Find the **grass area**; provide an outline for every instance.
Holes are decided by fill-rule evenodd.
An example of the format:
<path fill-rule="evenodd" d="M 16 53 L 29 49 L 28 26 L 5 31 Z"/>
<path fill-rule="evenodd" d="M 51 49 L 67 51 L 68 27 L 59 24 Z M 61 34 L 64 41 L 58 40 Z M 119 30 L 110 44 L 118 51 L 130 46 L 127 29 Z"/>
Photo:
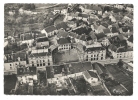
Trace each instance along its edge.
<path fill-rule="evenodd" d="M 54 56 L 54 63 L 57 64 L 65 62 L 67 63 L 71 62 L 75 62 L 79 61 L 79 58 L 77 54 L 77 51 L 73 49 L 69 50 L 68 51 L 55 53 L 53 56 Z"/>

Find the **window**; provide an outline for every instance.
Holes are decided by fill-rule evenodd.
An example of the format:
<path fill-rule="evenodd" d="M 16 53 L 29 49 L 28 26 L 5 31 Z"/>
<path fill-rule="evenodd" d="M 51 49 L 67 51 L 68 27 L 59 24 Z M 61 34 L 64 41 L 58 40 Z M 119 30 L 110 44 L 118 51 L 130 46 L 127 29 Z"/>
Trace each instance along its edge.
<path fill-rule="evenodd" d="M 37 64 L 37 67 L 39 67 L 39 64 Z"/>
<path fill-rule="evenodd" d="M 32 60 L 32 65 L 34 63 Z"/>
<path fill-rule="evenodd" d="M 103 54 L 100 55 L 103 56 Z"/>
<path fill-rule="evenodd" d="M 95 58 L 94 59 L 95 61 Z"/>
<path fill-rule="evenodd" d="M 12 70 L 12 67 L 10 67 L 10 70 Z"/>
<path fill-rule="evenodd" d="M 42 64 L 39 65 L 42 66 Z"/>
<path fill-rule="evenodd" d="M 103 57 L 101 57 L 101 60 L 103 60 Z"/>
<path fill-rule="evenodd" d="M 88 61 L 88 58 L 86 58 L 86 61 Z"/>
<path fill-rule="evenodd" d="M 43 63 L 43 66 L 45 66 L 45 63 Z"/>
<path fill-rule="evenodd" d="M 9 65 L 12 66 L 12 64 Z"/>
<path fill-rule="evenodd" d="M 94 58 L 91 58 L 91 62 L 93 59 Z"/>
<path fill-rule="evenodd" d="M 50 63 L 47 64 L 50 65 Z"/>
<path fill-rule="evenodd" d="M 45 60 L 42 61 L 45 62 Z"/>

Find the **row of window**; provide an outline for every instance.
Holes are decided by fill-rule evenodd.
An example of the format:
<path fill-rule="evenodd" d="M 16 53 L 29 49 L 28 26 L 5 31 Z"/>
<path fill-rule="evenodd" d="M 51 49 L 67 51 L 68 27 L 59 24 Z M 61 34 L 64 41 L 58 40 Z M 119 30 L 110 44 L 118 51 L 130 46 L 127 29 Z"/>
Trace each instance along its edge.
<path fill-rule="evenodd" d="M 103 60 L 103 57 L 100 58 L 102 59 L 96 58 L 92 58 L 90 59 L 86 58 L 86 61 L 90 61 L 97 60 Z"/>
<path fill-rule="evenodd" d="M 37 67 L 46 66 L 46 64 L 44 63 L 39 63 L 41 64 L 37 64 Z M 33 67 L 36 65 L 32 64 L 32 68 Z M 47 64 L 50 65 L 50 63 Z"/>
<path fill-rule="evenodd" d="M 91 55 L 91 57 L 95 57 L 98 56 L 96 57 L 101 56 L 99 54 L 95 55 Z M 85 57 L 90 57 L 88 55 Z M 101 54 L 102 57 L 104 55 L 102 54 Z"/>
<path fill-rule="evenodd" d="M 41 62 L 39 63 L 43 62 L 47 62 L 44 60 L 36 60 L 37 63 Z M 34 63 L 34 61 L 31 61 L 31 63 Z M 47 61 L 50 62 L 49 58 Z"/>

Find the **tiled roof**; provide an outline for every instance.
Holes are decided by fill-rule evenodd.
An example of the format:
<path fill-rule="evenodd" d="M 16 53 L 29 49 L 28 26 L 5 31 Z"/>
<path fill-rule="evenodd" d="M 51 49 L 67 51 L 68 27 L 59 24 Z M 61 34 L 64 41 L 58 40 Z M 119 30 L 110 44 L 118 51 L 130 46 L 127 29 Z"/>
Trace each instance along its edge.
<path fill-rule="evenodd" d="M 11 54 L 7 54 L 5 55 L 6 59 L 5 62 L 11 62 L 18 61 L 18 58 L 20 58 L 20 61 L 26 61 L 26 52 L 19 52 L 17 53 Z"/>
<path fill-rule="evenodd" d="M 88 48 L 87 47 L 86 52 L 93 51 L 97 51 L 106 50 L 102 47 L 90 47 L 92 48 Z"/>
<path fill-rule="evenodd" d="M 103 29 L 103 31 L 105 34 L 110 33 L 111 33 L 110 29 L 106 28 L 107 29 Z"/>
<path fill-rule="evenodd" d="M 128 39 L 128 41 L 133 43 L 133 35 L 131 35 Z"/>
<path fill-rule="evenodd" d="M 102 11 L 101 7 L 100 7 L 93 5 L 92 8 L 92 10 Z"/>
<path fill-rule="evenodd" d="M 119 32 L 118 31 L 116 27 L 112 27 L 111 32 L 112 30 L 112 34 L 113 33 Z"/>
<path fill-rule="evenodd" d="M 46 71 L 47 79 L 52 78 L 54 78 L 53 68 L 50 66 L 51 67 L 46 67 Z"/>
<path fill-rule="evenodd" d="M 57 66 L 53 66 L 54 72 L 54 74 L 61 74 L 62 73 L 62 69 L 66 68 L 65 67 L 64 65 L 61 65 Z"/>
<path fill-rule="evenodd" d="M 125 40 L 125 37 L 121 34 L 117 35 L 117 36 L 121 42 L 122 41 Z"/>
<path fill-rule="evenodd" d="M 85 41 L 86 41 L 86 35 L 84 34 L 80 36 L 80 40 Z"/>
<path fill-rule="evenodd" d="M 67 38 L 61 38 L 57 41 L 59 45 L 60 44 L 64 44 L 71 43 L 71 41 Z"/>
<path fill-rule="evenodd" d="M 110 49 L 115 52 L 117 51 L 117 46 L 116 46 L 112 44 L 109 45 L 109 49 Z"/>
<path fill-rule="evenodd" d="M 97 74 L 92 71 L 87 71 L 83 72 L 83 73 L 87 79 L 92 78 L 90 77 L 97 78 L 98 78 Z"/>
<path fill-rule="evenodd" d="M 78 17 L 88 18 L 89 16 L 90 15 L 80 13 L 79 12 Z"/>
<path fill-rule="evenodd" d="M 36 67 L 25 67 L 21 68 L 17 68 L 17 75 L 27 75 L 25 74 L 29 75 L 27 74 L 32 75 L 36 75 L 36 69 L 37 71 Z"/>
<path fill-rule="evenodd" d="M 103 33 L 98 33 L 100 34 L 95 34 L 97 38 L 97 40 L 101 39 L 107 36 Z"/>
<path fill-rule="evenodd" d="M 41 37 L 43 38 L 39 38 L 38 37 L 37 42 L 43 42 L 48 41 L 48 38 L 46 37 Z"/>
<path fill-rule="evenodd" d="M 45 30 L 47 33 L 52 32 L 56 30 L 56 28 L 53 24 L 52 26 L 49 26 L 45 28 Z"/>
<path fill-rule="evenodd" d="M 33 53 L 28 56 L 30 57 L 44 57 L 50 55 L 50 54 L 46 52 L 41 52 L 43 53 Z"/>
<path fill-rule="evenodd" d="M 69 34 L 69 33 L 65 31 L 60 29 L 61 30 L 58 30 L 57 36 L 58 38 L 62 37 L 66 38 Z"/>
<path fill-rule="evenodd" d="M 68 27 L 66 23 L 64 22 L 60 22 L 62 23 L 58 23 L 56 26 L 57 29 L 61 29 L 62 28 L 66 30 Z"/>
<path fill-rule="evenodd" d="M 97 39 L 97 38 L 94 32 L 92 31 L 88 34 L 91 36 L 92 40 Z"/>

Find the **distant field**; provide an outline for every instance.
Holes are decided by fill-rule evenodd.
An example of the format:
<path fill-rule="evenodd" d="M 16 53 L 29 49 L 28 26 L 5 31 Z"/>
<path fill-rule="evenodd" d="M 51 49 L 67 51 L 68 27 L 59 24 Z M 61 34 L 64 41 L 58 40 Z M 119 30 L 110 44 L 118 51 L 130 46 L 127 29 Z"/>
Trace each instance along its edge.
<path fill-rule="evenodd" d="M 42 3 L 37 3 L 35 4 L 36 8 L 41 7 L 47 7 L 55 5 L 53 2 L 53 4 L 49 3 L 44 3 L 46 4 Z"/>

